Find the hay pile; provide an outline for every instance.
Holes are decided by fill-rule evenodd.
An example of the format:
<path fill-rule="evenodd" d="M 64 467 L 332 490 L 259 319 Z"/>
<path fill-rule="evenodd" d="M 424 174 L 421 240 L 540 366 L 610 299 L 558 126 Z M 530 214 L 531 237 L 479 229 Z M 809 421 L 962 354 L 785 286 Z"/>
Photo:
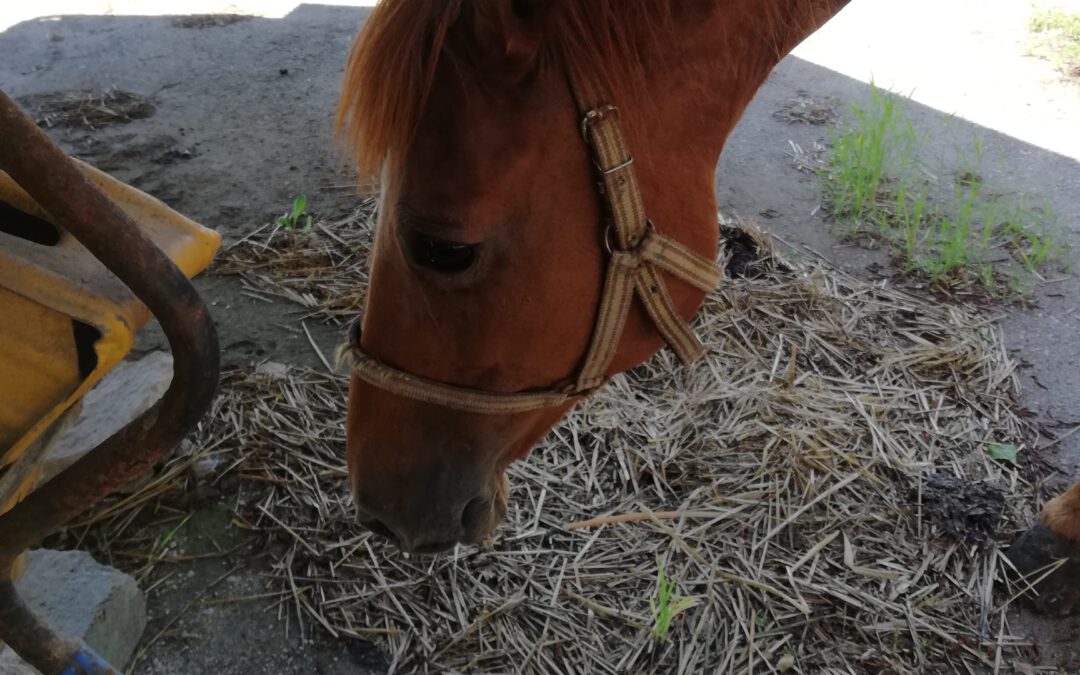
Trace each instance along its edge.
<path fill-rule="evenodd" d="M 507 521 L 488 545 L 434 557 L 408 557 L 352 524 L 344 455 L 345 379 L 313 372 L 270 368 L 228 371 L 217 406 L 193 441 L 224 461 L 224 475 L 242 479 L 237 520 L 263 536 L 276 553 L 269 584 L 287 598 L 278 611 L 291 630 L 372 639 L 385 648 L 396 672 L 632 673 L 764 672 L 847 673 L 974 671 L 1008 663 L 1014 646 L 994 584 L 1007 564 L 995 545 L 1034 516 L 1032 492 L 1012 467 L 988 459 L 987 444 L 1013 445 L 1023 454 L 1032 435 L 1019 413 L 1018 383 L 996 327 L 961 310 L 854 279 L 817 261 L 788 265 L 765 262 L 757 279 L 727 281 L 709 300 L 697 322 L 710 354 L 691 369 L 682 369 L 667 350 L 578 408 L 526 461 L 511 469 L 512 500 Z M 359 263 L 346 256 L 344 266 L 322 271 L 303 263 L 290 270 L 244 269 L 256 292 L 311 297 L 310 311 L 337 318 L 342 310 L 321 301 L 362 282 Z M 656 637 L 653 611 L 661 567 L 683 608 L 664 637 Z M 287 276 L 300 268 L 304 279 L 331 279 L 324 296 Z M 341 264 L 343 252 L 323 251 L 326 264 Z"/>

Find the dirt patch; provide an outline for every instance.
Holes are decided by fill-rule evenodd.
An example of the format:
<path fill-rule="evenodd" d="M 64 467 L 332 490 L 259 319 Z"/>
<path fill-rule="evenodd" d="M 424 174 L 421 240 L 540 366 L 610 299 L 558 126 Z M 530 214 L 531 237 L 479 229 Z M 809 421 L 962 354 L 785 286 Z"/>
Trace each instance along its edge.
<path fill-rule="evenodd" d="M 818 126 L 830 126 L 835 124 L 841 119 L 837 111 L 839 103 L 836 99 L 825 97 L 815 97 L 801 91 L 795 98 L 786 103 L 779 109 L 773 113 L 774 118 L 791 124 L 800 123 Z"/>
<path fill-rule="evenodd" d="M 755 227 L 744 224 L 738 227 L 720 225 L 720 235 L 723 247 L 721 259 L 725 260 L 724 267 L 726 275 L 733 279 L 753 279 L 758 278 L 775 268 L 778 259 L 773 256 L 772 242 Z"/>
<path fill-rule="evenodd" d="M 129 123 L 135 120 L 148 118 L 155 113 L 156 107 L 148 98 L 129 91 L 114 88 L 102 91 L 86 90 L 64 91 L 54 91 L 23 97 L 18 102 L 34 114 L 35 121 L 40 125 L 47 128 L 61 127 L 94 130 L 109 126 Z"/>
<path fill-rule="evenodd" d="M 87 136 L 73 141 L 80 158 L 91 162 L 98 168 L 107 172 L 115 172 L 143 166 L 147 164 L 166 165 L 179 161 L 192 159 L 199 154 L 194 146 L 181 143 L 175 136 L 168 134 L 153 134 L 141 136 L 124 134 L 107 139 L 102 139 L 97 136 Z"/>
<path fill-rule="evenodd" d="M 944 535 L 963 542 L 974 543 L 984 548 L 990 546 L 996 533 L 1000 530 L 1002 516 L 1005 504 L 1005 490 L 989 484 L 968 482 L 948 471 L 936 471 L 925 478 L 922 488 L 922 503 L 931 523 Z"/>
<path fill-rule="evenodd" d="M 1013 628 L 1013 632 L 1019 639 L 1030 642 L 1031 646 L 1024 649 L 1022 657 L 1012 662 L 1015 672 L 1024 675 L 1028 673 L 1047 673 L 1071 675 L 1080 672 L 1080 617 L 1065 618 L 1044 616 L 1031 611 L 1021 603 L 1017 603 L 1009 610 L 1008 619 Z"/>

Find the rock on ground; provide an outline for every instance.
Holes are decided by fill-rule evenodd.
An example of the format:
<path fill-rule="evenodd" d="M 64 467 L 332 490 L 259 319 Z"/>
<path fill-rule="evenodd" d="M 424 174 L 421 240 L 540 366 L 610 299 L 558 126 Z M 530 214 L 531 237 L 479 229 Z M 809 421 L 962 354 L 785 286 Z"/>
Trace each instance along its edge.
<path fill-rule="evenodd" d="M 30 552 L 27 571 L 16 584 L 19 593 L 32 608 L 47 619 L 54 628 L 73 638 L 81 639 L 115 667 L 122 668 L 131 657 L 146 625 L 146 605 L 144 595 L 133 578 L 114 569 L 98 564 L 88 553 L 77 551 L 54 551 L 41 549 Z M 0 675 L 18 675 L 37 673 L 9 649 L 0 646 Z"/>

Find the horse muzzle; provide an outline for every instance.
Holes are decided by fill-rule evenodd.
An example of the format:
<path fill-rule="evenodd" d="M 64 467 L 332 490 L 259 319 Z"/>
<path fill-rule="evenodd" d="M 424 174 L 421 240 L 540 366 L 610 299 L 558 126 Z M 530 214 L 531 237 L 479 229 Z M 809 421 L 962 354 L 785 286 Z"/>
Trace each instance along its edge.
<path fill-rule="evenodd" d="M 494 531 L 505 516 L 507 508 L 508 486 L 505 474 L 501 474 L 490 486 L 476 494 L 439 494 L 440 490 L 426 490 L 419 488 L 409 496 L 400 492 L 391 501 L 381 496 L 379 489 L 366 489 L 363 483 L 354 486 L 353 491 L 357 522 L 374 533 L 387 539 L 405 553 L 434 554 L 451 549 L 458 544 L 479 544 Z"/>

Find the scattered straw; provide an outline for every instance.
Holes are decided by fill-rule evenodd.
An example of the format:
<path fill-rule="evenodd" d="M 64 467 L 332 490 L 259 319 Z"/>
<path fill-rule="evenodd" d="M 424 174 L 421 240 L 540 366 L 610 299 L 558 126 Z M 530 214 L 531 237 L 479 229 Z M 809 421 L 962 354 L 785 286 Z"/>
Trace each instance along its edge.
<path fill-rule="evenodd" d="M 773 113 L 773 117 L 790 124 L 799 123 L 814 125 L 834 125 L 840 120 L 836 109 L 839 104 L 838 100 L 834 98 L 817 98 L 804 93 L 800 93 L 795 97 L 788 101 Z"/>
<path fill-rule="evenodd" d="M 312 317 L 342 325 L 354 318 L 364 303 L 367 285 L 367 260 L 372 244 L 372 220 L 374 216 L 374 201 L 367 201 L 349 215 L 338 220 L 317 222 L 309 233 L 275 224 L 264 226 L 225 249 L 213 271 L 218 274 L 239 276 L 243 281 L 244 293 L 253 299 L 265 301 L 270 297 L 285 299 L 304 308 L 303 318 Z"/>
<path fill-rule="evenodd" d="M 511 469 L 512 498 L 507 521 L 488 544 L 432 558 L 405 555 L 353 524 L 344 456 L 345 381 L 339 376 L 300 370 L 228 371 L 220 398 L 193 443 L 227 451 L 223 476 L 241 480 L 237 520 L 275 544 L 271 580 L 282 593 L 281 618 L 294 630 L 373 640 L 384 648 L 395 672 L 636 673 L 758 672 L 845 673 L 967 672 L 990 669 L 1017 649 L 993 588 L 1004 567 L 996 545 L 1035 514 L 1031 491 L 1017 473 L 986 458 L 986 443 L 1012 443 L 1024 452 L 1032 435 L 1019 413 L 1017 378 L 996 327 L 954 307 L 855 279 L 817 262 L 789 266 L 771 259 L 751 265 L 761 276 L 727 282 L 710 298 L 697 323 L 711 350 L 692 368 L 683 370 L 666 350 L 577 409 L 531 456 Z M 675 618 L 665 639 L 653 638 L 652 600 L 660 561 L 678 596 L 696 602 Z M 335 287 L 359 293 L 361 263 L 348 257 Z M 947 510 L 922 495 L 946 484 L 957 486 Z M 965 510 L 964 493 L 999 496 Z M 324 309 L 315 300 L 310 311 L 337 318 L 342 309 Z M 289 255 L 269 242 L 267 260 Z"/>
<path fill-rule="evenodd" d="M 115 88 L 111 88 L 102 91 L 88 90 L 58 91 L 35 94 L 20 99 L 21 103 L 36 114 L 36 123 L 47 128 L 62 127 L 83 128 L 92 130 L 110 125 L 121 124 L 152 116 L 157 109 L 149 99 L 132 92 Z"/>

